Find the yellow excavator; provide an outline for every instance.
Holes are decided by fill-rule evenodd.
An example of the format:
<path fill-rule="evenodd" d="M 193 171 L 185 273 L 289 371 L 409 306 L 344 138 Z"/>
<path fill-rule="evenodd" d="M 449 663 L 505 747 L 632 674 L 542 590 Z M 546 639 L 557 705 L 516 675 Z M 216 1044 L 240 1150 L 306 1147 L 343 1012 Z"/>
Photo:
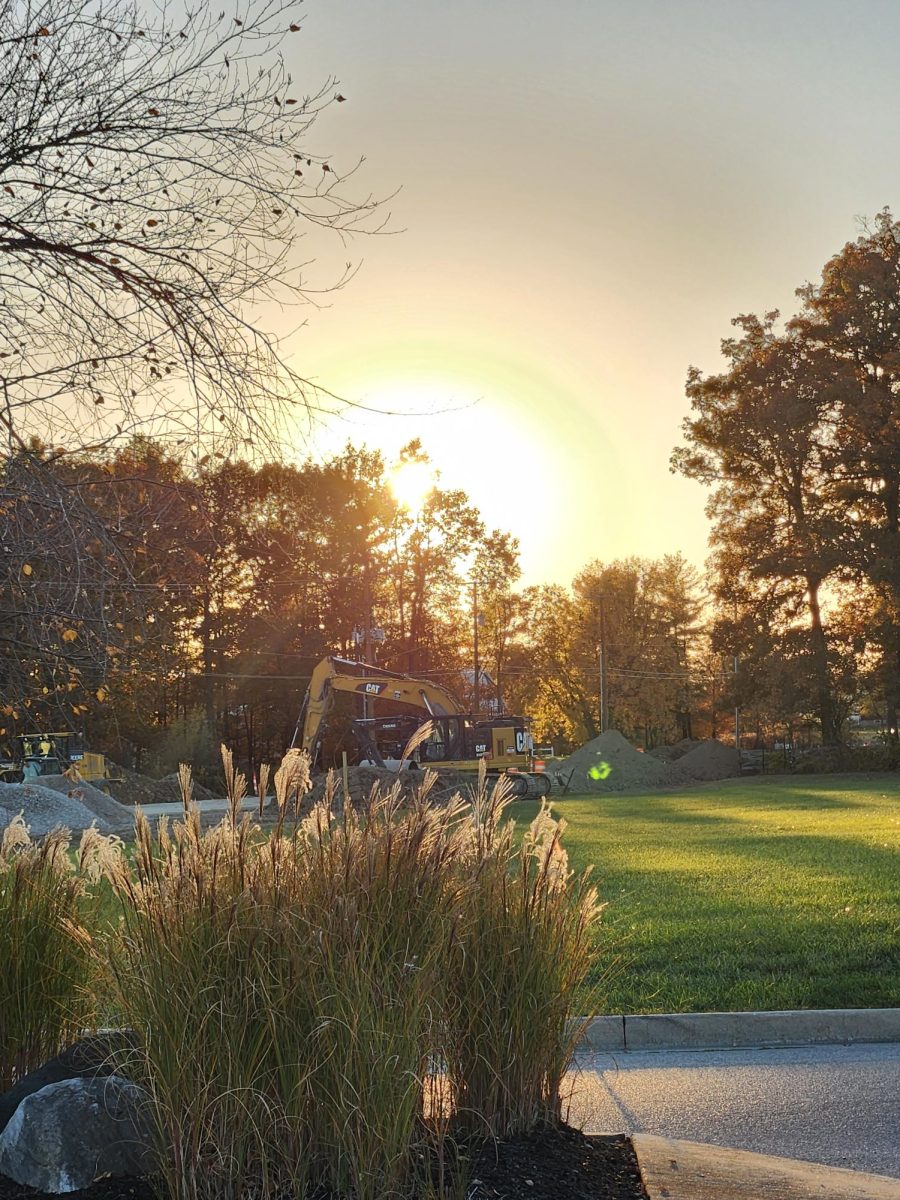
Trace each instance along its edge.
<path fill-rule="evenodd" d="M 10 762 L 3 776 L 6 781 L 37 779 L 41 776 L 62 774 L 74 768 L 81 779 L 100 785 L 106 780 L 122 778 L 121 772 L 102 755 L 84 750 L 82 736 L 66 731 L 54 731 L 24 734 L 17 737 L 18 751 L 14 760 Z"/>
<path fill-rule="evenodd" d="M 322 660 L 313 671 L 291 744 L 308 751 L 313 767 L 318 766 L 329 714 L 339 693 L 359 697 L 364 715 L 351 719 L 351 728 L 359 749 L 359 762 L 394 769 L 405 767 L 477 771 L 483 759 L 489 773 L 511 775 L 514 796 L 546 796 L 551 784 L 549 777 L 535 769 L 532 738 L 526 717 L 503 715 L 493 717 L 468 713 L 450 691 L 437 683 L 408 675 L 393 673 L 367 664 L 331 656 Z M 404 748 L 427 721 L 431 731 L 406 759 Z M 393 713 L 368 716 L 388 704 Z"/>

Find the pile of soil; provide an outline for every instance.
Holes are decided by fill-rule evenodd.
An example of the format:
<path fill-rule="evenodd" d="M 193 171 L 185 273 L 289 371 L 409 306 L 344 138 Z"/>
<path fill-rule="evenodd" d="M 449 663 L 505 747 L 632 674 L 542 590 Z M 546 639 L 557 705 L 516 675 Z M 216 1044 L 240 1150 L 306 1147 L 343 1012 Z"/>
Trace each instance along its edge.
<path fill-rule="evenodd" d="M 150 781 L 153 786 L 159 803 L 182 800 L 182 796 L 177 773 L 173 773 L 156 781 Z M 193 779 L 192 784 L 192 792 L 194 800 L 198 801 L 218 798 L 224 795 L 224 788 L 218 794 Z"/>
<path fill-rule="evenodd" d="M 709 739 L 698 744 L 678 760 L 678 768 L 697 780 L 717 780 L 741 775 L 740 753 L 733 747 L 724 744 L 715 739 Z"/>
<path fill-rule="evenodd" d="M 671 762 L 678 761 L 698 746 L 703 745 L 700 741 L 688 738 L 683 738 L 678 742 L 671 745 L 655 747 L 647 752 L 664 761 Z"/>
<path fill-rule="evenodd" d="M 388 769 L 369 766 L 353 766 L 348 768 L 348 787 L 351 801 L 355 807 L 359 807 L 370 797 L 373 787 L 377 787 L 382 791 L 389 791 L 399 782 L 404 800 L 410 800 L 423 784 L 423 772 L 419 770 L 406 770 L 399 772 Z M 466 798 L 475 782 L 474 773 L 461 772 L 453 770 L 441 770 L 436 773 L 438 778 L 428 794 L 431 803 L 446 804 L 458 791 Z M 325 798 L 327 783 L 327 774 L 317 778 L 311 791 L 307 794 L 304 804 L 304 809 Z M 339 812 L 343 802 L 343 778 L 341 770 L 334 771 L 335 789 L 334 807 Z"/>
<path fill-rule="evenodd" d="M 178 802 L 182 798 L 176 772 L 161 779 L 156 780 L 137 772 L 122 768 L 123 780 L 106 780 L 104 785 L 112 796 L 122 805 L 143 806 L 158 803 Z M 193 789 L 194 800 L 215 799 L 216 794 L 194 780 Z"/>
<path fill-rule="evenodd" d="M 587 1136 L 566 1126 L 557 1129 L 543 1129 L 510 1140 L 487 1144 L 477 1159 L 467 1194 L 468 1200 L 648 1200 L 630 1141 L 624 1136 Z M 158 1182 L 147 1178 L 107 1177 L 97 1181 L 88 1188 L 67 1194 L 76 1200 L 165 1200 L 165 1190 Z M 18 1184 L 0 1174 L 0 1200 L 43 1200 L 44 1194 Z"/>
<path fill-rule="evenodd" d="M 553 773 L 563 782 L 571 776 L 569 790 L 579 792 L 608 792 L 638 790 L 681 786 L 692 780 L 679 766 L 663 761 L 652 755 L 639 752 L 616 730 L 609 730 L 586 744 L 553 768 Z M 595 767 L 598 778 L 590 773 Z M 604 762 L 610 769 L 607 774 Z"/>
<path fill-rule="evenodd" d="M 123 820 L 108 821 L 79 799 L 50 787 L 31 782 L 15 784 L 0 783 L 0 828 L 4 828 L 21 810 L 32 837 L 39 837 L 48 833 L 57 826 L 63 826 L 74 832 L 84 830 L 95 824 L 100 832 L 105 833 L 116 831 L 127 822 L 127 811 Z M 71 782 L 67 780 L 67 787 L 72 788 Z"/>

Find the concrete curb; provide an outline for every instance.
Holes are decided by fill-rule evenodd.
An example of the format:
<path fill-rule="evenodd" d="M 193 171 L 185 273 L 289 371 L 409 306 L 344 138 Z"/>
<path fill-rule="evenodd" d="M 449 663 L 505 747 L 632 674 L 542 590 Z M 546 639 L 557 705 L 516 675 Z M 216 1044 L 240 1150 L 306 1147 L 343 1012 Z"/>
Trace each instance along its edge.
<path fill-rule="evenodd" d="M 643 1183 L 651 1200 L 807 1200 L 900 1200 L 900 1179 L 709 1145 L 643 1134 L 632 1134 L 631 1139 L 638 1159 Z"/>
<path fill-rule="evenodd" d="M 635 1015 L 625 1014 L 590 1018 L 586 1023 L 578 1044 L 578 1050 L 591 1052 L 750 1048 L 772 1048 L 805 1045 L 900 1042 L 900 1008 L 804 1010 L 759 1012 Z"/>

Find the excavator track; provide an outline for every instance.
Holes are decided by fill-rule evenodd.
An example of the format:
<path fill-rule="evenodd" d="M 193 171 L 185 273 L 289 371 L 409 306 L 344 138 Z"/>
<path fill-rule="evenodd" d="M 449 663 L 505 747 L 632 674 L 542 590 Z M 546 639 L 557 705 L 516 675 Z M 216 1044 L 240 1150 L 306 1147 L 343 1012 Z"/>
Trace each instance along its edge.
<path fill-rule="evenodd" d="M 514 774 L 509 774 L 508 778 L 512 781 L 512 795 L 518 799 L 530 799 L 543 798 L 550 793 L 552 781 L 547 774 L 518 772 Z"/>

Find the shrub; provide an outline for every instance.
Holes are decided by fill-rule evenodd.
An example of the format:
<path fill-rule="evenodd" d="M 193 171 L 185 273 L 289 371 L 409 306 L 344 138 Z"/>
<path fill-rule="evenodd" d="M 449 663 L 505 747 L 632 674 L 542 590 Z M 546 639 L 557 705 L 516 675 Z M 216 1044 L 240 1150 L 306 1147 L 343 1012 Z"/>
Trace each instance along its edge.
<path fill-rule="evenodd" d="M 180 763 L 191 763 L 196 777 L 203 782 L 221 782 L 218 772 L 218 745 L 214 734 L 210 731 L 203 712 L 199 710 L 192 710 L 173 720 L 157 739 L 156 747 L 148 754 L 145 769 L 150 775 L 165 776 L 175 772 Z"/>
<path fill-rule="evenodd" d="M 55 829 L 38 844 L 31 839 L 21 813 L 5 828 L 0 845 L 0 1092 L 8 1089 L 18 1077 L 42 1064 L 79 1035 L 94 1014 L 92 941 L 85 920 L 91 901 L 88 885 L 97 876 L 101 862 L 117 839 L 105 839 L 93 828 L 84 832 L 74 863 L 69 854 L 70 836 L 66 829 Z"/>
<path fill-rule="evenodd" d="M 795 773 L 806 774 L 877 771 L 888 771 L 896 766 L 892 759 L 889 745 L 878 746 L 845 746 L 815 747 L 798 756 L 794 767 Z"/>

